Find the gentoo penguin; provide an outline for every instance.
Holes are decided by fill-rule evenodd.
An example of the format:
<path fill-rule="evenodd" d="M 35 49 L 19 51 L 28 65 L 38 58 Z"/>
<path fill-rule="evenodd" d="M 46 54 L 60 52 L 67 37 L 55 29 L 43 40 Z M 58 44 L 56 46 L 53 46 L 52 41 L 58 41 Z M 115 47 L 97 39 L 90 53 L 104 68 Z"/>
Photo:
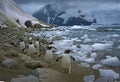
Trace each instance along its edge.
<path fill-rule="evenodd" d="M 71 60 L 72 58 L 75 62 L 75 58 L 74 58 L 68 54 L 72 51 L 70 49 L 66 49 L 68 50 L 65 50 L 64 54 L 56 59 L 57 63 L 59 59 L 62 59 L 62 68 L 64 73 L 71 73 Z"/>
<path fill-rule="evenodd" d="M 32 57 L 33 57 L 36 52 L 36 50 L 34 44 L 31 42 L 29 42 L 28 49 L 28 55 Z"/>
<path fill-rule="evenodd" d="M 38 38 L 34 41 L 34 45 L 36 49 L 36 50 L 38 57 L 40 54 L 40 43 Z"/>
<path fill-rule="evenodd" d="M 52 64 L 53 64 L 53 53 L 51 45 L 50 47 L 49 45 L 45 53 L 45 58 L 46 66 L 48 66 Z"/>
<path fill-rule="evenodd" d="M 19 47 L 23 52 L 24 50 L 26 46 L 25 47 L 25 42 L 21 39 L 19 43 Z"/>

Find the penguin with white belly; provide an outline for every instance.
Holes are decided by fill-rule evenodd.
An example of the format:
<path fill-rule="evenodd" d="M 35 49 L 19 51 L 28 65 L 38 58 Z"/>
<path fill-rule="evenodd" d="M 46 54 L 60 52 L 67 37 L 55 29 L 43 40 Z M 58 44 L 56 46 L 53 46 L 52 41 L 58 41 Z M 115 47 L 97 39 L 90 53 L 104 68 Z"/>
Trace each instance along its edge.
<path fill-rule="evenodd" d="M 48 66 L 52 64 L 53 64 L 53 53 L 51 45 L 50 47 L 49 45 L 45 53 L 45 58 L 46 66 Z"/>
<path fill-rule="evenodd" d="M 36 52 L 36 50 L 34 45 L 30 40 L 28 47 L 28 55 L 32 57 L 33 57 Z"/>
<path fill-rule="evenodd" d="M 66 49 L 68 50 L 65 50 L 64 54 L 62 56 L 58 57 L 57 57 L 56 61 L 58 62 L 59 59 L 62 59 L 62 68 L 64 73 L 71 73 L 71 60 L 72 58 L 75 62 L 75 58 L 74 58 L 68 54 L 72 51 L 70 49 Z"/>
<path fill-rule="evenodd" d="M 34 43 L 34 45 L 36 49 L 37 54 L 39 57 L 40 53 L 40 45 L 39 38 L 37 38 Z"/>
<path fill-rule="evenodd" d="M 23 52 L 24 50 L 26 46 L 25 47 L 25 42 L 21 39 L 20 38 L 19 47 Z"/>

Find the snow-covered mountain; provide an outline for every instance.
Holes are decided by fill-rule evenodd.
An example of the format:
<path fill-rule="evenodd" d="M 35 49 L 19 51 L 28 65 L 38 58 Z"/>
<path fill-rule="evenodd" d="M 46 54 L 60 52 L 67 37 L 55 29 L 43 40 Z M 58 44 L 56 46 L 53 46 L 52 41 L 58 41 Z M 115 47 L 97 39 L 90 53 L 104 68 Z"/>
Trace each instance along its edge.
<path fill-rule="evenodd" d="M 82 10 L 76 10 L 78 9 L 74 10 L 76 9 L 72 10 L 70 9 L 66 11 L 64 11 L 57 7 L 53 5 L 49 4 L 47 5 L 33 14 L 33 16 L 50 24 L 63 25 L 61 26 L 66 25 L 66 26 L 79 25 L 91 25 L 91 24 L 96 22 L 96 21 L 93 15 L 89 16 L 86 14 L 84 14 L 80 11 Z"/>
<path fill-rule="evenodd" d="M 0 19 L 2 23 L 7 23 L 9 19 L 10 23 L 12 20 L 12 23 L 17 24 L 15 25 L 19 26 L 16 22 L 16 20 L 19 20 L 20 24 L 20 25 L 24 26 L 25 21 L 30 20 L 33 22 L 31 23 L 39 23 L 39 21 L 35 18 L 27 14 L 21 9 L 19 8 L 13 0 L 0 0 Z"/>

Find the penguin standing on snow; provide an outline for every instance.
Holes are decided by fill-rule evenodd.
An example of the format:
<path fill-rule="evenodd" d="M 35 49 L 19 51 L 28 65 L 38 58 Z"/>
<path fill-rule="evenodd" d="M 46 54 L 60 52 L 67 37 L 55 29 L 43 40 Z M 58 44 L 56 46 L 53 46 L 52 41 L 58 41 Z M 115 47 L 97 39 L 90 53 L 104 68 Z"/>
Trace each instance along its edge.
<path fill-rule="evenodd" d="M 71 60 L 72 58 L 75 62 L 75 58 L 74 58 L 68 54 L 72 51 L 70 49 L 66 49 L 68 50 L 65 50 L 64 54 L 56 59 L 57 63 L 59 59 L 62 59 L 62 68 L 64 73 L 71 73 Z"/>
<path fill-rule="evenodd" d="M 50 47 L 49 45 L 45 53 L 45 58 L 46 66 L 48 66 L 52 64 L 53 64 L 53 53 L 51 45 Z"/>

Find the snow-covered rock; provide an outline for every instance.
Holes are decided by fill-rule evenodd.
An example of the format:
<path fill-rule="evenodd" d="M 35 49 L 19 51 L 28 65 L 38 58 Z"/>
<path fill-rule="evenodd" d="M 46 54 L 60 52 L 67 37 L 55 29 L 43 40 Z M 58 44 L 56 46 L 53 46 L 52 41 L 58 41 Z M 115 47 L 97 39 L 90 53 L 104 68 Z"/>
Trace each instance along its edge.
<path fill-rule="evenodd" d="M 107 79 L 108 82 L 110 78 L 114 80 L 115 79 L 119 79 L 120 77 L 120 75 L 112 70 L 110 69 L 99 69 L 100 75 L 102 77 Z"/>
<path fill-rule="evenodd" d="M 119 58 L 115 57 L 107 57 L 107 59 L 105 59 L 101 60 L 101 63 L 106 65 L 109 66 L 120 66 L 120 62 Z"/>

